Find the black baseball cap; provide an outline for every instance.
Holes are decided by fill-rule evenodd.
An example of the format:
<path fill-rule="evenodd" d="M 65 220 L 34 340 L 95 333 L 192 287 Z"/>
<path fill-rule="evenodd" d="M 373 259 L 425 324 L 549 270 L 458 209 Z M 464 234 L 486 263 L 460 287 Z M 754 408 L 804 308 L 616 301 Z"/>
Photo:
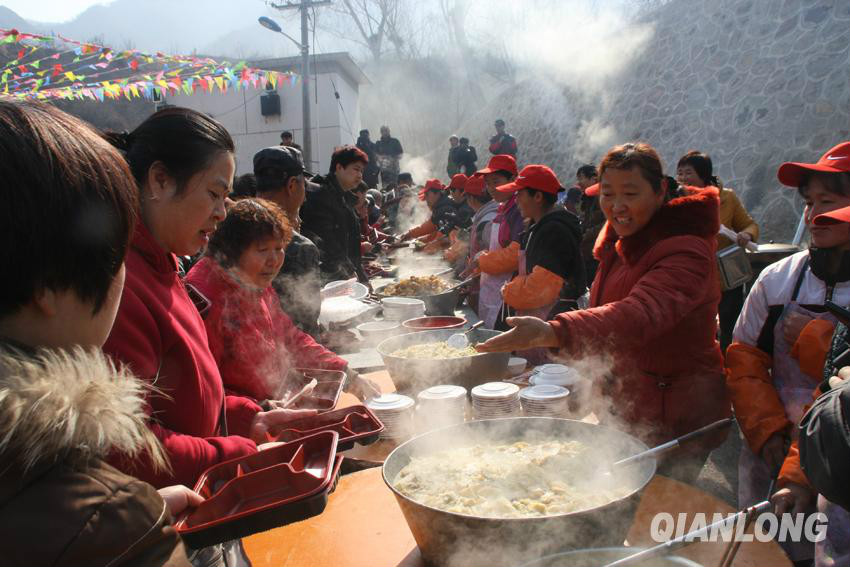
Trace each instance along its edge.
<path fill-rule="evenodd" d="M 273 170 L 290 175 L 298 175 L 304 173 L 305 169 L 302 155 L 298 149 L 288 146 L 273 146 L 262 149 L 253 156 L 253 170 L 255 175 L 259 177 L 263 175 L 264 170 Z"/>

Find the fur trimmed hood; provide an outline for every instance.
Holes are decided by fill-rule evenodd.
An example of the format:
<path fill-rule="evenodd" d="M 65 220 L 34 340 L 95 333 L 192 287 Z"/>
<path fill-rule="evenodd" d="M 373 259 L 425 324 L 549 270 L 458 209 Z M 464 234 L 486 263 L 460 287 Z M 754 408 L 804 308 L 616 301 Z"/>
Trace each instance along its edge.
<path fill-rule="evenodd" d="M 146 385 L 135 377 L 125 368 L 117 368 L 101 351 L 78 348 L 71 350 L 54 350 L 42 349 L 30 354 L 4 344 L 0 348 L 0 458 L 26 471 L 34 467 L 68 459 L 74 464 L 83 466 L 92 459 L 104 458 L 113 451 L 133 456 L 146 452 L 154 461 L 164 466 L 164 458 L 160 445 L 146 424 L 145 401 Z"/>
<path fill-rule="evenodd" d="M 663 204 L 645 227 L 635 234 L 621 239 L 607 220 L 594 247 L 594 257 L 601 260 L 606 251 L 614 247 L 617 253 L 626 263 L 633 265 L 653 246 L 660 241 L 676 236 L 696 236 L 702 238 L 715 238 L 719 230 L 719 200 L 717 188 L 705 188 L 682 187 L 683 196 L 675 198 Z"/>

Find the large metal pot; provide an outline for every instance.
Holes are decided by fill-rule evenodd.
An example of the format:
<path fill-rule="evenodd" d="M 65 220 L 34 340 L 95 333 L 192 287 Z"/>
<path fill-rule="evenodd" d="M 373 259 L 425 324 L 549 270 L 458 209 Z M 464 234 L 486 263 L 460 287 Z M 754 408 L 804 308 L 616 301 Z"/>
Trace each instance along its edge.
<path fill-rule="evenodd" d="M 426 315 L 433 316 L 444 315 L 453 316 L 459 301 L 460 288 L 438 294 L 417 296 L 412 295 L 395 297 L 408 297 L 422 300 L 425 304 L 426 311 Z M 392 297 L 383 293 L 384 289 L 391 283 L 375 289 L 374 295 L 379 298 Z M 453 286 L 461 282 L 452 280 L 447 280 L 448 284 Z"/>
<path fill-rule="evenodd" d="M 393 352 L 412 345 L 445 341 L 452 335 L 462 331 L 456 329 L 445 329 L 410 333 L 388 338 L 378 344 L 377 349 L 397 389 L 418 391 L 437 384 L 450 384 L 459 385 L 469 389 L 477 385 L 501 379 L 507 368 L 510 353 L 481 353 L 470 356 L 448 359 L 412 359 L 393 356 Z M 484 342 L 500 332 L 478 328 L 468 334 L 469 343 Z"/>
<path fill-rule="evenodd" d="M 610 548 L 584 549 L 550 555 L 525 564 L 523 567 L 600 567 L 638 552 L 642 548 L 617 547 L 619 548 Z M 657 556 L 635 564 L 631 567 L 702 567 L 689 559 L 675 556 Z"/>
<path fill-rule="evenodd" d="M 592 547 L 606 547 L 622 545 L 632 521 L 642 491 L 655 474 L 656 462 L 652 457 L 606 475 L 600 474 L 618 459 L 646 450 L 646 445 L 628 434 L 605 427 L 571 420 L 548 418 L 512 418 L 469 422 L 423 434 L 401 445 L 390 454 L 383 465 L 383 479 L 393 492 L 418 545 L 423 558 L 428 564 L 445 566 L 516 565 L 560 551 Z M 480 443 L 501 444 L 538 437 L 578 441 L 593 449 L 593 462 L 587 462 L 587 481 L 611 483 L 629 488 L 627 496 L 598 507 L 566 514 L 536 518 L 488 518 L 453 513 L 423 505 L 398 492 L 394 487 L 394 482 L 400 470 L 409 463 L 412 456 L 422 455 L 448 448 Z"/>

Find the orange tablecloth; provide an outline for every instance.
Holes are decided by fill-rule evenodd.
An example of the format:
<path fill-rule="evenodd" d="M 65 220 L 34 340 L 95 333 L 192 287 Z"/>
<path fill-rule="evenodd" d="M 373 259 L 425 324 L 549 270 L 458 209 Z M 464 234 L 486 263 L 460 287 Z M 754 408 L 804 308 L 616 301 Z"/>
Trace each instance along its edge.
<path fill-rule="evenodd" d="M 411 567 L 423 565 L 417 546 L 391 491 L 383 483 L 380 468 L 373 468 L 342 477 L 324 512 L 316 517 L 243 539 L 244 546 L 254 567 L 393 567 L 400 566 Z M 650 545 L 649 528 L 652 517 L 659 512 L 681 513 L 708 512 L 732 513 L 731 507 L 698 489 L 657 475 L 646 488 L 628 537 L 631 545 Z M 773 542 L 742 543 L 733 565 L 740 567 L 792 567 L 779 545 Z M 707 566 L 717 565 L 725 549 L 725 543 L 695 543 L 677 553 Z"/>

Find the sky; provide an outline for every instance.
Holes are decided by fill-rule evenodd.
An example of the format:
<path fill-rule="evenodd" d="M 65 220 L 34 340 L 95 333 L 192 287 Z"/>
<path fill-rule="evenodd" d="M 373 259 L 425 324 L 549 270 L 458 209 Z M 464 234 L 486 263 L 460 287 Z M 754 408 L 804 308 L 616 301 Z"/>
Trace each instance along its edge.
<path fill-rule="evenodd" d="M 96 4 L 108 4 L 110 0 L 1 0 L 0 4 L 9 8 L 25 19 L 52 23 L 69 21 L 89 7 Z"/>

